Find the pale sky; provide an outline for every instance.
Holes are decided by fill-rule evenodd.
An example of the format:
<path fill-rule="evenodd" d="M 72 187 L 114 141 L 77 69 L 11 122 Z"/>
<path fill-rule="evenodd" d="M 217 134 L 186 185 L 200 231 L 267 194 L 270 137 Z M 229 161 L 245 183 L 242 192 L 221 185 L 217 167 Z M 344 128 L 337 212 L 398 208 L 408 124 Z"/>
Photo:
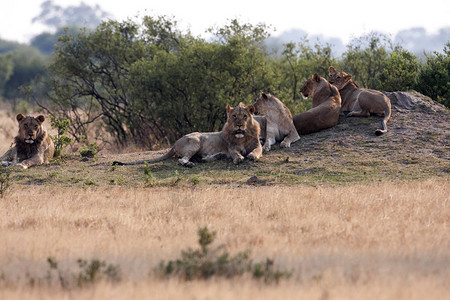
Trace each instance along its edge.
<path fill-rule="evenodd" d="M 434 34 L 441 28 L 450 26 L 450 0 L 407 1 L 403 0 L 374 0 L 370 1 L 356 0 L 311 0 L 307 1 L 295 0 L 260 0 L 256 1 L 234 0 L 221 1 L 191 0 L 161 0 L 157 1 L 129 0 L 83 0 L 86 4 L 93 6 L 97 4 L 105 11 L 111 14 L 113 18 L 121 20 L 139 15 L 166 15 L 175 17 L 179 22 L 179 29 L 190 29 L 194 35 L 203 35 L 207 28 L 227 24 L 230 19 L 238 18 L 240 21 L 255 24 L 262 22 L 275 28 L 271 35 L 275 36 L 291 29 L 300 29 L 312 34 L 321 34 L 326 37 L 340 37 L 345 44 L 351 39 L 373 31 L 379 31 L 394 36 L 398 31 L 415 27 L 424 27 L 429 34 Z M 41 12 L 40 4 L 45 0 L 0 0 L 0 39 L 27 42 L 34 36 L 46 29 L 39 24 L 34 24 L 30 21 Z M 53 2 L 63 7 L 80 4 L 81 0 L 54 0 Z"/>

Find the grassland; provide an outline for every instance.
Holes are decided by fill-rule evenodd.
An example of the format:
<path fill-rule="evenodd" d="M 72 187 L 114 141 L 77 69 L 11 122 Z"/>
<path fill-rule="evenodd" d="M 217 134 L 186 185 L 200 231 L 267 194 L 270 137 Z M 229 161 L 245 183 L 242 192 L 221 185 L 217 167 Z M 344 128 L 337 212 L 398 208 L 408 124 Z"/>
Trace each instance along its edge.
<path fill-rule="evenodd" d="M 450 180 L 449 111 L 422 106 L 412 110 L 395 110 L 386 135 L 377 138 L 373 134 L 378 125 L 379 118 L 342 118 L 335 128 L 303 137 L 288 150 L 276 147 L 257 162 L 245 162 L 237 167 L 229 161 L 202 163 L 191 169 L 180 167 L 174 159 L 146 166 L 110 166 L 112 160 L 130 161 L 159 155 L 165 152 L 112 153 L 100 152 L 97 159 L 83 160 L 78 153 L 69 153 L 65 159 L 55 160 L 49 165 L 23 170 L 11 170 L 11 186 L 0 202 L 0 299 L 250 299 L 448 299 L 450 280 Z M 230 254 L 248 250 L 253 261 L 274 260 L 275 268 L 291 272 L 291 277 L 269 285 L 247 274 L 232 278 L 213 277 L 209 280 L 184 281 L 178 277 L 161 278 L 154 272 L 160 262 L 179 258 L 181 251 L 197 247 L 197 229 L 204 226 L 218 233 L 213 246 L 223 245 Z M 86 270 L 77 263 L 79 259 L 89 261 L 97 259 L 113 267 L 121 275 L 113 280 L 108 275 L 77 286 L 77 277 Z M 4 130 L 0 132 L 0 150 L 7 150 L 11 136 L 1 135 Z M 3 128 L 15 127 L 13 118 L 0 118 Z M 57 263 L 58 268 L 52 268 L 48 258 Z"/>

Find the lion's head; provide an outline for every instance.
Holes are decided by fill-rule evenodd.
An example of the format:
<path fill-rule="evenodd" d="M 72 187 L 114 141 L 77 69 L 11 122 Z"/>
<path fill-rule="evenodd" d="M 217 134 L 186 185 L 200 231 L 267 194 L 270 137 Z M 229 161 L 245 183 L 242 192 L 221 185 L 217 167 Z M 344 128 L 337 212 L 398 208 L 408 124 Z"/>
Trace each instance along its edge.
<path fill-rule="evenodd" d="M 285 115 L 289 118 L 292 118 L 290 111 L 281 101 L 271 94 L 262 92 L 259 96 L 255 101 L 254 106 L 255 110 L 255 114 L 258 114 L 266 116 L 273 114 L 274 112 Z"/>
<path fill-rule="evenodd" d="M 229 134 L 234 136 L 235 138 L 240 139 L 249 136 L 259 136 L 259 125 L 254 121 L 253 116 L 255 109 L 253 105 L 245 106 L 242 102 L 238 106 L 234 107 L 227 105 L 226 109 L 227 111 L 227 123 L 225 127 Z M 256 129 L 258 132 L 254 133 Z"/>
<path fill-rule="evenodd" d="M 300 90 L 301 93 L 304 98 L 310 97 L 314 96 L 316 92 L 321 90 L 325 87 L 329 86 L 329 84 L 327 80 L 315 73 L 313 76 L 304 83 Z"/>
<path fill-rule="evenodd" d="M 44 115 L 40 115 L 36 117 L 26 116 L 22 114 L 17 114 L 16 118 L 19 124 L 19 130 L 18 135 L 16 138 L 16 142 L 19 142 L 29 144 L 35 144 L 35 143 L 39 144 L 46 136 L 46 132 L 43 126 L 43 123 L 45 119 Z"/>
<path fill-rule="evenodd" d="M 351 75 L 339 70 L 336 70 L 334 67 L 330 66 L 329 69 L 329 76 L 328 81 L 335 86 L 340 90 L 345 87 L 345 85 L 351 81 L 352 81 L 352 75 Z"/>

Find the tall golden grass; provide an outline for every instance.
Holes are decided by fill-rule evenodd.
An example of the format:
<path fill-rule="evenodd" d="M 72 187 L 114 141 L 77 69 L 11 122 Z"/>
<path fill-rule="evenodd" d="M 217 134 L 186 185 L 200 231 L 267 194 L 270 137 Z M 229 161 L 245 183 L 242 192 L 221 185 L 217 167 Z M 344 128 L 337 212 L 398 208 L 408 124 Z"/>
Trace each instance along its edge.
<path fill-rule="evenodd" d="M 381 183 L 335 187 L 218 187 L 171 189 L 167 188 L 133 189 L 123 187 L 76 189 L 16 185 L 0 202 L 0 299 L 143 299 L 386 299 L 448 299 L 450 279 L 450 237 L 449 233 L 450 209 L 450 185 L 448 181 L 429 180 L 409 183 Z M 245 276 L 241 278 L 186 282 L 175 279 L 160 279 L 152 272 L 160 261 L 179 258 L 180 250 L 197 247 L 197 228 L 205 226 L 218 233 L 214 245 L 223 244 L 231 254 L 248 249 L 254 261 L 273 258 L 278 269 L 292 271 L 292 277 L 277 284 L 268 285 Z M 46 261 L 49 256 L 59 262 L 59 268 L 69 273 L 77 270 L 76 260 L 97 258 L 119 266 L 122 272 L 122 281 L 116 283 L 102 282 L 83 288 L 63 289 L 56 283 L 48 284 L 45 279 L 49 268 Z"/>

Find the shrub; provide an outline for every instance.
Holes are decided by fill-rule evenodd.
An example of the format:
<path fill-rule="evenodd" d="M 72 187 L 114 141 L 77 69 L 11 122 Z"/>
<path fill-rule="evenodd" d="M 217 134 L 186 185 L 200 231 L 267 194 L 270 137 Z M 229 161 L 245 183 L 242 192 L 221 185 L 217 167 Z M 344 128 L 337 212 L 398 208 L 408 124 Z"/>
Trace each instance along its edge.
<path fill-rule="evenodd" d="M 215 276 L 229 278 L 242 275 L 245 273 L 250 273 L 254 279 L 264 279 L 265 283 L 277 282 L 284 277 L 288 278 L 290 274 L 289 272 L 273 270 L 273 260 L 267 259 L 265 264 L 260 263 L 254 264 L 249 256 L 249 251 L 240 252 L 233 256 L 224 250 L 224 246 L 219 246 L 215 249 L 210 247 L 216 237 L 216 232 L 211 232 L 205 227 L 198 229 L 199 243 L 200 249 L 190 249 L 181 251 L 181 258 L 167 263 L 161 261 L 157 270 L 157 273 L 164 276 L 177 276 L 185 280 L 192 280 L 196 279 L 205 280 Z"/>
<path fill-rule="evenodd" d="M 53 141 L 55 145 L 55 149 L 54 156 L 57 157 L 61 156 L 64 147 L 72 143 L 72 139 L 70 137 L 66 136 L 67 130 L 68 132 L 68 127 L 70 124 L 70 120 L 60 120 L 54 117 L 55 116 L 50 116 L 50 119 L 52 128 L 58 129 L 57 130 L 57 135 L 53 136 L 49 134 L 50 137 Z"/>
<path fill-rule="evenodd" d="M 0 198 L 3 198 L 7 191 L 10 185 L 10 175 L 11 171 L 7 168 L 0 165 Z"/>

